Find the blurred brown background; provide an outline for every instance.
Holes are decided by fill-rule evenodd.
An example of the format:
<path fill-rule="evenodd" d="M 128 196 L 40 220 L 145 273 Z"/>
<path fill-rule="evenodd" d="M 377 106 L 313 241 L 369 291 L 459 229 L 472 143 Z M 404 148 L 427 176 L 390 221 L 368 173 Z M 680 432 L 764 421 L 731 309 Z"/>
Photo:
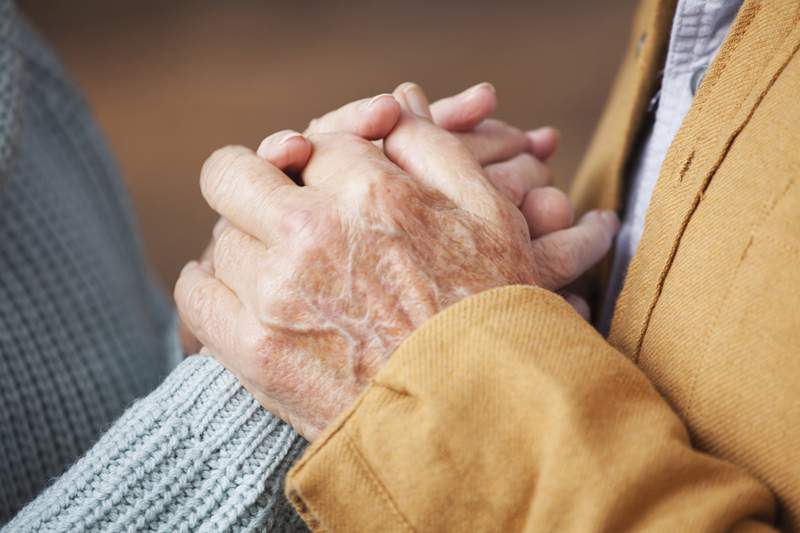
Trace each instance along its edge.
<path fill-rule="evenodd" d="M 66 2 L 26 0 L 21 5 L 59 53 L 86 94 L 120 164 L 137 210 L 147 253 L 167 286 L 171 286 L 182 264 L 202 251 L 215 217 L 203 202 L 196 186 L 200 164 L 214 148 L 235 142 L 255 147 L 264 135 L 282 128 L 302 129 L 311 118 L 353 99 L 390 91 L 400 82 L 411 79 L 423 85 L 433 100 L 486 79 L 496 86 L 500 100 L 499 117 L 523 128 L 549 124 L 561 128 L 563 145 L 553 164 L 561 185 L 567 185 L 596 122 L 627 39 L 634 0 L 477 2 L 404 0 L 386 1 L 175 1 L 131 0 Z"/>

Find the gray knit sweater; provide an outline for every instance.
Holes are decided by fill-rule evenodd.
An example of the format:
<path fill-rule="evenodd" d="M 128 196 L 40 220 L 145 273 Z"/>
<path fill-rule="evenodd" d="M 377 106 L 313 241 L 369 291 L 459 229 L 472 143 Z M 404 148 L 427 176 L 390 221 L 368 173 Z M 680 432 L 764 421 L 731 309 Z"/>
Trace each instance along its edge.
<path fill-rule="evenodd" d="M 180 359 L 174 333 L 173 312 L 150 280 L 140 253 L 123 186 L 84 105 L 59 66 L 19 16 L 9 0 L 0 0 L 0 525 L 8 522 L 2 531 L 244 531 L 258 529 L 277 531 L 305 529 L 282 495 L 282 478 L 305 444 L 290 428 L 262 409 L 231 375 L 210 358 L 193 356 L 169 372 Z"/>

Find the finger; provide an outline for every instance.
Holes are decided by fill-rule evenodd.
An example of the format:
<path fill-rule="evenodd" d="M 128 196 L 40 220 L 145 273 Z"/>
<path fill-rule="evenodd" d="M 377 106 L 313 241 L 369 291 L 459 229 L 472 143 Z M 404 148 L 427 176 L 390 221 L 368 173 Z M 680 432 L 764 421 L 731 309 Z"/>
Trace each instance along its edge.
<path fill-rule="evenodd" d="M 541 161 L 546 161 L 554 155 L 560 143 L 560 133 L 556 129 L 549 127 L 545 127 L 527 132 L 527 136 L 529 141 L 529 149 L 531 153 Z"/>
<path fill-rule="evenodd" d="M 588 213 L 582 217 L 576 225 L 570 228 L 552 233 L 531 242 L 535 258 L 537 283 L 544 288 L 550 290 L 560 289 L 576 279 L 603 258 L 610 248 L 614 236 L 618 228 L 619 222 L 614 212 L 596 210 Z"/>
<path fill-rule="evenodd" d="M 391 160 L 417 181 L 441 193 L 460 207 L 488 220 L 495 220 L 499 214 L 497 200 L 501 197 L 484 174 L 482 168 L 463 143 L 454 135 L 435 125 L 428 119 L 412 111 L 425 105 L 422 101 L 414 102 L 418 95 L 417 91 L 406 91 L 395 94 L 403 109 L 400 120 L 395 128 L 384 141 L 384 151 Z"/>
<path fill-rule="evenodd" d="M 487 119 L 471 131 L 456 134 L 482 166 L 507 160 L 529 149 L 530 141 L 524 132 L 501 121 L 491 119 Z"/>
<path fill-rule="evenodd" d="M 430 107 L 431 114 L 435 123 L 441 127 L 450 131 L 470 131 L 494 113 L 497 106 L 497 101 L 495 89 L 490 83 L 483 82 L 468 89 L 459 94 L 441 99 L 433 103 Z"/>
<path fill-rule="evenodd" d="M 532 240 L 550 233 L 569 228 L 573 222 L 573 213 L 572 206 L 567 196 L 560 190 L 553 187 L 545 187 L 531 190 L 526 196 L 520 208 L 528 224 Z"/>
<path fill-rule="evenodd" d="M 175 298 L 180 315 L 204 346 L 200 353 L 211 355 L 231 371 L 262 405 L 283 417 L 304 406 L 311 416 L 304 418 L 318 430 L 321 423 L 329 420 L 344 407 L 334 393 L 324 397 L 325 405 L 314 404 L 315 398 L 308 398 L 308 391 L 297 387 L 298 383 L 313 384 L 333 390 L 328 384 L 335 382 L 335 371 L 318 359 L 307 359 L 308 347 L 297 347 L 284 336 L 272 329 L 262 327 L 244 307 L 230 289 L 195 263 L 189 263 L 182 271 L 175 288 Z M 312 435 L 316 433 L 301 425 L 300 430 Z M 347 391 L 341 391 L 339 396 L 348 397 Z"/>
<path fill-rule="evenodd" d="M 223 217 L 220 217 L 217 221 L 212 229 L 212 236 L 203 253 L 199 261 L 202 268 L 206 270 L 212 275 L 214 275 L 214 251 L 218 237 L 223 232 L 225 228 L 230 227 L 230 223 Z"/>
<path fill-rule="evenodd" d="M 267 137 L 261 142 L 256 152 L 258 156 L 264 159 L 285 172 L 296 172 L 302 169 L 310 156 L 312 148 L 311 143 L 301 134 L 292 130 L 283 130 Z"/>
<path fill-rule="evenodd" d="M 202 194 L 211 207 L 237 227 L 267 243 L 274 239 L 277 233 L 282 230 L 295 214 L 302 211 L 304 205 L 312 193 L 294 184 L 287 175 L 246 148 L 240 147 L 228 147 L 215 151 L 204 164 L 200 178 Z"/>
<path fill-rule="evenodd" d="M 591 311 L 587 302 L 579 296 L 570 292 L 563 292 L 559 291 L 559 293 L 570 306 L 572 306 L 578 314 L 588 322 L 591 320 Z"/>
<path fill-rule="evenodd" d="M 184 267 L 176 283 L 174 296 L 179 315 L 190 331 L 214 354 L 235 354 L 239 352 L 240 326 L 240 318 L 244 310 L 238 298 L 223 284 L 196 262 L 191 262 Z"/>
<path fill-rule="evenodd" d="M 189 355 L 197 354 L 203 347 L 199 340 L 193 334 L 184 321 L 178 318 L 178 333 L 183 353 L 188 356 Z M 224 219 L 220 218 L 216 224 L 212 233 L 212 237 L 201 255 L 199 262 L 201 267 L 213 275 L 213 252 L 216 240 L 215 236 L 217 227 L 224 223 Z"/>
<path fill-rule="evenodd" d="M 401 108 L 411 112 L 420 117 L 431 119 L 430 105 L 426 95 L 420 86 L 412 82 L 405 82 L 397 87 L 393 93 L 394 98 L 397 100 Z"/>
<path fill-rule="evenodd" d="M 527 194 L 533 189 L 549 185 L 551 178 L 549 168 L 528 153 L 522 153 L 506 161 L 489 165 L 484 168 L 487 176 L 497 189 L 517 206 L 521 206 Z"/>
<path fill-rule="evenodd" d="M 186 324 L 180 319 L 178 319 L 178 336 L 183 355 L 188 356 L 197 354 L 203 347 L 199 340 L 196 338 Z"/>
<path fill-rule="evenodd" d="M 261 293 L 258 285 L 259 275 L 266 271 L 270 262 L 270 257 L 267 247 L 256 239 L 228 224 L 217 237 L 214 253 L 214 275 L 235 293 L 244 306 L 256 317 L 260 317 L 258 304 Z"/>
<path fill-rule="evenodd" d="M 372 143 L 354 135 L 341 133 L 337 134 L 316 134 L 310 138 L 314 148 L 311 158 L 302 173 L 303 181 L 313 187 L 340 187 L 357 182 L 370 183 L 383 176 L 402 177 L 402 171 L 388 159 L 382 151 Z"/>
<path fill-rule="evenodd" d="M 400 106 L 393 96 L 389 94 L 381 94 L 372 98 L 355 101 L 312 121 L 304 134 L 309 135 L 323 133 L 345 132 L 371 140 L 383 138 L 391 131 L 399 118 Z"/>
<path fill-rule="evenodd" d="M 202 267 L 210 271 L 213 276 L 213 253 L 217 232 L 217 228 L 225 222 L 223 218 L 219 218 L 212 230 L 212 236 L 201 255 L 199 261 Z"/>

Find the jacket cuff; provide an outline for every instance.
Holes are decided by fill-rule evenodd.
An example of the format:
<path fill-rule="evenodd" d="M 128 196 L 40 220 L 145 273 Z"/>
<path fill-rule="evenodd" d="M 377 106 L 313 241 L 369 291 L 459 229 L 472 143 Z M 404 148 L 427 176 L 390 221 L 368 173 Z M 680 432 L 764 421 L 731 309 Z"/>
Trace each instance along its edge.
<path fill-rule="evenodd" d="M 286 484 L 288 496 L 313 528 L 340 531 L 518 531 L 529 529 L 576 531 L 633 529 L 668 531 L 730 531 L 767 525 L 774 515 L 775 499 L 767 486 L 734 465 L 693 449 L 686 428 L 638 366 L 612 347 L 558 295 L 533 287 L 508 287 L 480 293 L 438 314 L 403 342 L 355 405 L 328 429 L 292 470 Z"/>
<path fill-rule="evenodd" d="M 459 362 L 427 360 L 431 351 L 413 349 L 421 343 L 428 347 L 450 343 L 449 337 L 466 328 L 480 329 L 488 316 L 493 316 L 492 323 L 504 322 L 502 315 L 528 313 L 520 309 L 527 304 L 566 305 L 561 298 L 542 289 L 525 286 L 513 286 L 489 290 L 466 299 L 436 315 L 404 341 L 361 397 L 323 433 L 288 473 L 285 490 L 289 500 L 306 523 L 313 531 L 415 531 L 410 519 L 404 515 L 378 473 L 370 465 L 358 444 L 361 439 L 359 422 L 373 419 L 386 406 L 402 410 L 404 403 L 411 412 L 419 399 L 415 398 L 428 384 L 420 384 L 419 390 L 408 391 L 416 383 L 443 379 L 444 374 L 452 376 Z M 415 487 L 403 487 L 412 492 Z"/>

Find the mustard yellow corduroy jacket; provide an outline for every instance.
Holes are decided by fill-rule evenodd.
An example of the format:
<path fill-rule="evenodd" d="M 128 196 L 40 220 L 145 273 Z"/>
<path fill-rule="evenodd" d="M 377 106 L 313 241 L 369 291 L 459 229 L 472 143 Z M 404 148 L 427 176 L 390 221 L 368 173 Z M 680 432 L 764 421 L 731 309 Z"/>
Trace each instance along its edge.
<path fill-rule="evenodd" d="M 312 529 L 339 531 L 657 531 L 800 530 L 800 78 L 800 3 L 796 0 L 747 0 L 698 92 L 697 97 L 667 155 L 647 215 L 644 234 L 619 298 L 609 340 L 602 338 L 555 295 L 533 287 L 506 287 L 476 295 L 438 314 L 403 343 L 360 400 L 308 449 L 287 480 L 287 493 Z M 606 111 L 575 184 L 574 198 L 579 208 L 619 206 L 623 171 L 664 57 L 675 0 L 647 0 L 636 15 L 631 42 Z"/>

